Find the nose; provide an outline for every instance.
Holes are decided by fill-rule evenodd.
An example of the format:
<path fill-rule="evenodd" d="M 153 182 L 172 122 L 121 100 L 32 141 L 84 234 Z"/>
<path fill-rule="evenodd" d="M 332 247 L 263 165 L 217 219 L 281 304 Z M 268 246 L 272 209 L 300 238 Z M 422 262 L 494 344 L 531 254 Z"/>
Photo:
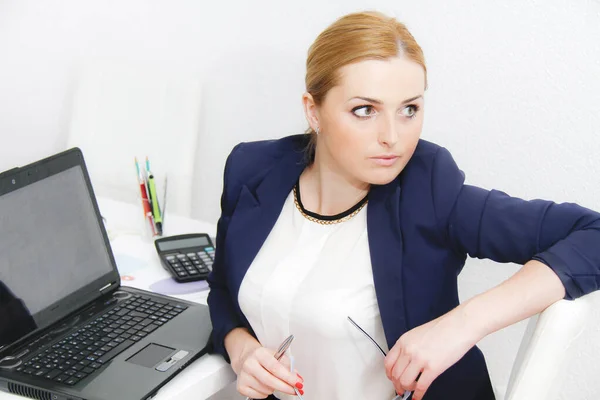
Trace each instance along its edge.
<path fill-rule="evenodd" d="M 396 121 L 392 116 L 387 118 L 381 118 L 380 122 L 378 138 L 379 142 L 382 146 L 389 147 L 393 147 L 399 140 L 399 133 L 396 126 Z"/>

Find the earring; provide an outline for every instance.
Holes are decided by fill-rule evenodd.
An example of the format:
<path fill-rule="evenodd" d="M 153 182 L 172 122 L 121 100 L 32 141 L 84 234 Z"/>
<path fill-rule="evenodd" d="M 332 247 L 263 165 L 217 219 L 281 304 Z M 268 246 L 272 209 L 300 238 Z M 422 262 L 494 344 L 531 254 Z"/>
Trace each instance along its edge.
<path fill-rule="evenodd" d="M 319 134 L 320 131 L 318 125 L 315 130 L 316 135 L 320 135 Z"/>

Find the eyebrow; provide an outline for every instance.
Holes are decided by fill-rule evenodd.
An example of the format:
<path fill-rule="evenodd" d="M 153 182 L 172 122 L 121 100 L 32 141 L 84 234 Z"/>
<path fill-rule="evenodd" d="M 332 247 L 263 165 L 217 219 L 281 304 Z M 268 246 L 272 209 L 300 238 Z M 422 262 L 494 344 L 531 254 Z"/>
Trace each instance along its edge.
<path fill-rule="evenodd" d="M 365 97 L 360 96 L 356 96 L 348 100 L 359 99 L 376 104 L 380 104 L 384 103 L 381 100 Z M 405 100 L 400 104 L 406 104 L 423 97 L 423 95 L 418 95 Z"/>

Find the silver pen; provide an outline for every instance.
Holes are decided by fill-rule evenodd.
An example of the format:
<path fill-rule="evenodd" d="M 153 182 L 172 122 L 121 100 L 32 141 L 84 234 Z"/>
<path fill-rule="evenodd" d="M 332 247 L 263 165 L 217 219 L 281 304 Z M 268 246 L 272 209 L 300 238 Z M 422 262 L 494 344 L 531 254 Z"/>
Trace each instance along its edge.
<path fill-rule="evenodd" d="M 282 342 L 277 351 L 274 355 L 274 358 L 279 361 L 283 356 L 287 350 L 290 346 L 295 336 L 291 335 L 288 337 Z M 303 400 L 297 389 L 297 388 L 294 387 L 297 396 L 299 396 L 300 400 Z M 246 400 L 253 400 L 249 397 L 247 397 Z"/>
<path fill-rule="evenodd" d="M 290 372 L 294 373 L 294 359 L 292 355 L 290 358 Z M 295 393 L 300 400 L 303 400 L 303 398 L 301 394 L 299 392 L 298 388 L 294 387 L 293 386 Z"/>

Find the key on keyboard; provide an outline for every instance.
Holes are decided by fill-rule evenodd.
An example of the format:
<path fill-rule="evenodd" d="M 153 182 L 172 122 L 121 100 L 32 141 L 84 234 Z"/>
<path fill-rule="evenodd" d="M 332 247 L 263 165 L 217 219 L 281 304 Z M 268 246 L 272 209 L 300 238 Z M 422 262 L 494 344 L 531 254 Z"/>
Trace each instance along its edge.
<path fill-rule="evenodd" d="M 74 385 L 91 374 L 131 346 L 175 317 L 185 310 L 187 306 L 175 303 L 169 303 L 161 299 L 150 298 L 144 296 L 132 295 L 129 299 L 89 322 L 77 331 L 60 340 L 36 354 L 19 367 L 17 371 L 26 374 L 40 377 L 69 385 Z"/>

